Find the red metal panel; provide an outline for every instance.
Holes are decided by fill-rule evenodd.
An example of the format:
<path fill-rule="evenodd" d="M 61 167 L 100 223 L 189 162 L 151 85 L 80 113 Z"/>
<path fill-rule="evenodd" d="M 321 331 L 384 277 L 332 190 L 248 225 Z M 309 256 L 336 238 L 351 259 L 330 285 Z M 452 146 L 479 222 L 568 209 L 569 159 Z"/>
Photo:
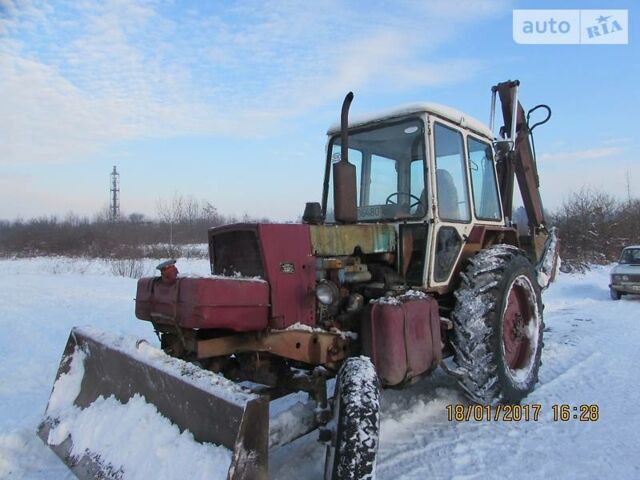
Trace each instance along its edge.
<path fill-rule="evenodd" d="M 364 321 L 363 332 L 363 351 L 371 357 L 382 384 L 388 386 L 398 385 L 435 367 L 441 361 L 441 343 L 437 302 L 431 298 L 402 297 L 398 303 L 374 303 L 369 320 Z"/>
<path fill-rule="evenodd" d="M 271 290 L 271 311 L 269 324 L 272 328 L 283 329 L 297 322 L 309 325 L 315 325 L 315 258 L 312 254 L 309 226 L 300 224 L 261 224 L 258 228 L 265 269 L 265 275 Z"/>
<path fill-rule="evenodd" d="M 228 329 L 239 332 L 264 330 L 268 325 L 269 289 L 267 282 L 234 279 L 214 278 L 192 278 L 186 277 L 169 286 L 154 278 L 143 278 L 138 281 L 136 300 L 136 317 L 143 320 L 151 320 L 166 324 L 172 324 L 175 318 L 178 324 L 185 328 L 216 329 Z"/>
<path fill-rule="evenodd" d="M 404 326 L 404 313 L 401 305 L 392 305 L 377 303 L 372 306 L 370 327 L 371 335 L 371 356 L 382 385 L 396 385 L 401 383 L 405 380 L 407 373 L 407 359 Z"/>
<path fill-rule="evenodd" d="M 468 236 L 466 240 L 468 244 L 469 243 L 477 244 L 481 244 L 484 236 L 485 227 L 480 225 L 475 225 L 472 229 Z"/>

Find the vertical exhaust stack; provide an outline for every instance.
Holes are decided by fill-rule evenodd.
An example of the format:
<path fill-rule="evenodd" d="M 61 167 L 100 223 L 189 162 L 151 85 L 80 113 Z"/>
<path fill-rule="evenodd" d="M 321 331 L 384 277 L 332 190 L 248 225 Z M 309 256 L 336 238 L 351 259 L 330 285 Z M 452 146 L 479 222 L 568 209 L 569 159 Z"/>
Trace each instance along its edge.
<path fill-rule="evenodd" d="M 341 120 L 341 156 L 340 161 L 333 165 L 334 193 L 334 213 L 336 222 L 345 224 L 348 223 L 354 223 L 357 221 L 356 176 L 356 171 L 355 166 L 348 161 L 348 116 L 349 108 L 354 96 L 350 91 L 346 96 L 342 105 Z"/>

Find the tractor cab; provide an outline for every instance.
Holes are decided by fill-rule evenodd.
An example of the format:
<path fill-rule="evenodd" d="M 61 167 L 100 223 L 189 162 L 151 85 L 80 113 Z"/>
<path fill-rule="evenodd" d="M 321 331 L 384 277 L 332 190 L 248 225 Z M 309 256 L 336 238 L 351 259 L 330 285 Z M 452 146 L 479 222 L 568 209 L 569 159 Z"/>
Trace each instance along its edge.
<path fill-rule="evenodd" d="M 399 242 L 398 272 L 411 285 L 446 293 L 465 243 L 476 243 L 478 248 L 471 247 L 470 252 L 479 251 L 484 230 L 495 231 L 504 227 L 493 152 L 491 130 L 481 122 L 455 109 L 432 103 L 419 103 L 400 108 L 375 117 L 351 120 L 348 125 L 348 161 L 355 169 L 355 224 L 385 223 L 394 225 Z M 343 143 L 340 124 L 329 128 L 322 210 L 325 224 L 346 224 L 352 222 L 336 219 L 333 165 L 341 161 Z"/>

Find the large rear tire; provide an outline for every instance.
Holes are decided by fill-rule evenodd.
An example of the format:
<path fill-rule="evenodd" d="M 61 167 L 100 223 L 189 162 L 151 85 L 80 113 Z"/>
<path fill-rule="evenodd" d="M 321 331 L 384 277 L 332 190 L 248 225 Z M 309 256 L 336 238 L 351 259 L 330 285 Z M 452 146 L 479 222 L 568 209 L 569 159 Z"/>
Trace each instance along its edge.
<path fill-rule="evenodd" d="M 338 375 L 334 397 L 333 418 L 329 426 L 332 430 L 332 435 L 327 449 L 325 465 L 325 480 L 372 480 L 375 476 L 375 469 L 379 429 L 379 392 L 378 381 L 374 366 L 368 357 L 355 357 L 345 360 Z"/>
<path fill-rule="evenodd" d="M 517 403 L 532 391 L 537 382 L 543 344 L 542 336 L 544 328 L 540 290 L 531 263 L 521 249 L 508 245 L 496 245 L 480 252 L 470 259 L 462 278 L 461 285 L 456 294 L 456 303 L 453 314 L 454 328 L 453 344 L 459 384 L 473 401 L 484 404 Z"/>

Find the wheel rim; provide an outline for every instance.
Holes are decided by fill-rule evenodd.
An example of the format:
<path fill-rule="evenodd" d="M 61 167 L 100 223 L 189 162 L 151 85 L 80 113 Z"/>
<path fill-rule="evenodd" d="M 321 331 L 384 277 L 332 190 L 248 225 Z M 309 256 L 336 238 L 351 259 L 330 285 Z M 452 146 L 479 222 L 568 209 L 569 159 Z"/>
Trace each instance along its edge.
<path fill-rule="evenodd" d="M 539 336 L 540 319 L 535 291 L 529 279 L 522 274 L 514 280 L 507 294 L 505 308 L 503 314 L 502 347 L 505 366 L 507 372 L 515 382 L 525 381 L 534 366 Z"/>

